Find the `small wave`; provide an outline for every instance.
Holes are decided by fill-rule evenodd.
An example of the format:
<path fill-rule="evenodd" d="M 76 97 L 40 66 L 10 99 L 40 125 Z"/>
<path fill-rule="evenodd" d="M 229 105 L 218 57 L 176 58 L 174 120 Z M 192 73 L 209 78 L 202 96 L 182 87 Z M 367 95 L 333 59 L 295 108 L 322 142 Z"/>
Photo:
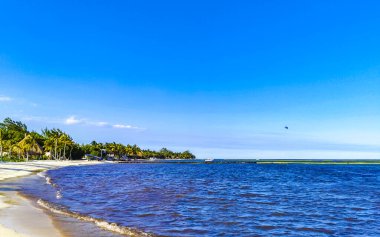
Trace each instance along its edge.
<path fill-rule="evenodd" d="M 51 177 L 47 176 L 48 175 L 44 172 L 39 172 L 41 173 L 36 174 L 40 177 L 44 178 L 46 182 L 46 184 L 50 185 L 56 189 L 58 189 L 58 185 L 57 185 L 53 182 Z M 56 193 L 56 197 L 57 199 L 61 199 L 63 196 L 61 190 L 57 190 Z"/>
<path fill-rule="evenodd" d="M 56 191 L 56 197 L 57 199 L 61 199 L 62 198 L 62 194 L 61 191 L 57 190 L 59 191 Z"/>
<path fill-rule="evenodd" d="M 52 184 L 51 179 L 51 178 L 47 176 L 46 178 L 45 176 L 46 184 L 52 185 L 50 184 Z"/>
<path fill-rule="evenodd" d="M 46 177 L 45 172 L 41 172 L 37 173 L 37 176 L 44 178 Z"/>
<path fill-rule="evenodd" d="M 57 186 L 52 180 L 51 177 L 47 176 L 46 172 L 41 172 L 37 173 L 37 175 L 38 176 L 45 179 L 46 184 L 50 185 L 54 187 L 58 187 Z"/>
<path fill-rule="evenodd" d="M 135 229 L 128 227 L 122 226 L 115 223 L 111 223 L 103 220 L 101 219 L 95 218 L 77 213 L 66 209 L 57 205 L 48 202 L 41 199 L 40 198 L 37 202 L 40 206 L 54 213 L 69 216 L 77 219 L 82 221 L 91 222 L 95 224 L 99 227 L 106 230 L 118 233 L 124 235 L 135 237 L 154 237 L 155 235 L 148 233 Z"/>
<path fill-rule="evenodd" d="M 46 184 L 51 185 L 53 187 L 57 187 L 57 186 L 52 180 L 49 176 L 47 176 L 45 177 L 46 181 Z"/>

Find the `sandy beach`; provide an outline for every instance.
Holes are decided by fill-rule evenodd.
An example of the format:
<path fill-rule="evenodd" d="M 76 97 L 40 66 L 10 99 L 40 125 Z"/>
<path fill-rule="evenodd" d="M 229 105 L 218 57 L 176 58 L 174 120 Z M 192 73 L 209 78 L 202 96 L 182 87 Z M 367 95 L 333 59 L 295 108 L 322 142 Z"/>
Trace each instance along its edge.
<path fill-rule="evenodd" d="M 38 208 L 27 199 L 17 194 L 17 191 L 12 189 L 6 182 L 15 178 L 30 175 L 40 171 L 62 167 L 80 165 L 100 164 L 99 162 L 93 161 L 32 161 L 30 162 L 16 162 L 0 163 L 0 236 L 13 237 L 55 237 L 64 236 L 54 225 L 51 219 L 43 210 Z"/>

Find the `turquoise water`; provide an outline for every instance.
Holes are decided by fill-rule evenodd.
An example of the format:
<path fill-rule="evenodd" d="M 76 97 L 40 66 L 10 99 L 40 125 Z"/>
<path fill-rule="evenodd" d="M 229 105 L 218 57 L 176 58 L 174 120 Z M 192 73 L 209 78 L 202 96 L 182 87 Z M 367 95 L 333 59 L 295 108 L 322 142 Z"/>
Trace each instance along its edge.
<path fill-rule="evenodd" d="M 107 164 L 91 166 L 69 167 L 47 172 L 45 176 L 24 183 L 22 189 L 26 194 L 43 199 L 43 203 L 78 217 L 92 217 L 87 221 L 104 221 L 117 224 L 118 229 L 108 229 L 122 233 L 130 227 L 134 230 L 165 236 L 380 236 L 380 165 L 272 165 L 238 164 Z"/>

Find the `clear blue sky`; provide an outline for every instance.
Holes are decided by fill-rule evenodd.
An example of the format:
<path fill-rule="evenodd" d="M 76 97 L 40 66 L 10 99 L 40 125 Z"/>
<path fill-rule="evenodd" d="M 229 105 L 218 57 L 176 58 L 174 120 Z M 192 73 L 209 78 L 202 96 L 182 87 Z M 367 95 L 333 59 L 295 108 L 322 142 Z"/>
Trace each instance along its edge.
<path fill-rule="evenodd" d="M 26 122 L 30 128 L 39 131 L 44 127 L 58 127 L 69 132 L 77 142 L 89 142 L 94 139 L 102 142 L 113 141 L 138 144 L 143 147 L 156 149 L 164 146 L 174 150 L 191 149 L 198 157 L 231 158 L 380 158 L 380 3 L 376 1 L 119 1 L 26 1 L 3 0 L 0 5 L 0 119 L 9 117 Z M 283 129 L 286 124 L 290 130 Z"/>

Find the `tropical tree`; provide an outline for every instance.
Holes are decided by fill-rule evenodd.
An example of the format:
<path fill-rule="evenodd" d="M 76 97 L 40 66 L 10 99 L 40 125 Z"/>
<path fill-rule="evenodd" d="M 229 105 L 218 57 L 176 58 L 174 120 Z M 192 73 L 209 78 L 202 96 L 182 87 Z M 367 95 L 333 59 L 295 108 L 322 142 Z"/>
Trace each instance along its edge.
<path fill-rule="evenodd" d="M 12 139 L 18 142 L 19 141 L 21 141 L 24 137 L 27 132 L 28 134 L 27 126 L 23 123 L 19 121 L 15 121 L 10 118 L 5 118 L 1 124 L 0 122 L 0 129 L 7 134 L 7 138 L 10 139 Z"/>
<path fill-rule="evenodd" d="M 141 147 L 138 147 L 135 143 L 132 147 L 132 152 L 134 156 L 140 156 L 141 157 L 142 156 L 142 152 L 140 148 Z"/>
<path fill-rule="evenodd" d="M 10 145 L 9 152 L 9 159 L 11 159 L 12 155 L 12 151 L 14 151 L 17 155 L 19 161 L 21 156 L 23 152 L 23 151 L 22 147 L 17 143 L 18 144 L 14 144 Z"/>
<path fill-rule="evenodd" d="M 102 149 L 107 146 L 100 143 L 95 142 L 97 141 L 92 141 L 91 143 L 87 145 L 87 152 L 85 153 L 90 154 L 97 156 L 102 156 Z"/>
<path fill-rule="evenodd" d="M 5 118 L 0 124 L 0 156 L 2 157 L 4 153 L 4 150 L 7 150 L 9 160 L 10 158 L 11 160 L 13 146 L 23 139 L 26 133 L 28 133 L 27 128 L 27 126 L 21 122 L 15 121 L 10 118 Z"/>
<path fill-rule="evenodd" d="M 160 156 L 166 159 L 175 158 L 174 152 L 171 151 L 166 148 L 162 148 L 159 152 Z"/>
<path fill-rule="evenodd" d="M 4 137 L 5 139 L 4 132 L 5 132 L 4 129 L 0 128 L 0 158 L 2 158 L 3 154 L 3 148 L 5 144 L 5 142 Z"/>
<path fill-rule="evenodd" d="M 182 152 L 173 152 L 164 147 L 160 151 L 148 150 L 143 150 L 135 144 L 133 145 L 128 144 L 126 145 L 114 142 L 104 144 L 93 141 L 89 144 L 84 144 L 80 145 L 74 142 L 74 141 L 70 135 L 56 128 L 50 129 L 44 128 L 40 134 L 34 131 L 29 132 L 26 125 L 19 121 L 15 121 L 10 118 L 6 118 L 0 124 L 0 157 L 3 158 L 6 152 L 10 161 L 16 157 L 12 154 L 17 154 L 19 160 L 22 156 L 27 160 L 35 155 L 43 154 L 43 151 L 49 152 L 49 158 L 57 160 L 60 159 L 78 159 L 82 158 L 84 154 L 91 154 L 97 156 L 101 156 L 105 153 L 112 154 L 116 159 L 126 155 L 134 157 L 144 158 L 157 157 L 155 158 L 170 159 L 176 158 L 185 159 L 193 159 L 196 157 L 188 151 Z"/>
<path fill-rule="evenodd" d="M 187 150 L 185 151 L 181 153 L 180 152 L 179 158 L 184 159 L 195 159 L 195 155 L 194 155 L 189 151 Z"/>
<path fill-rule="evenodd" d="M 128 156 L 133 156 L 134 150 L 133 152 L 133 148 L 129 143 L 126 147 L 125 145 L 125 154 Z"/>
<path fill-rule="evenodd" d="M 50 153 L 50 157 L 51 157 L 56 160 L 59 158 L 59 154 L 58 152 L 59 146 L 58 142 L 63 133 L 61 130 L 57 129 L 50 129 L 44 128 L 46 129 L 42 130 L 42 135 L 45 137 L 44 144 L 45 151 L 49 151 Z"/>
<path fill-rule="evenodd" d="M 46 139 L 44 136 L 34 131 L 33 131 L 29 133 L 36 141 L 42 148 Z"/>
<path fill-rule="evenodd" d="M 63 132 L 59 138 L 59 144 L 61 148 L 60 150 L 61 150 L 63 146 L 63 154 L 62 158 L 65 159 L 71 158 L 71 154 L 74 144 L 75 144 L 73 140 L 68 134 L 64 133 Z M 66 157 L 66 149 L 68 149 L 70 155 L 68 156 L 70 157 Z M 61 159 L 61 156 L 60 157 Z"/>
<path fill-rule="evenodd" d="M 70 155 L 70 159 L 77 160 L 82 158 L 86 154 L 84 150 L 83 148 L 82 150 L 82 146 L 76 143 L 75 142 L 71 149 Z"/>

